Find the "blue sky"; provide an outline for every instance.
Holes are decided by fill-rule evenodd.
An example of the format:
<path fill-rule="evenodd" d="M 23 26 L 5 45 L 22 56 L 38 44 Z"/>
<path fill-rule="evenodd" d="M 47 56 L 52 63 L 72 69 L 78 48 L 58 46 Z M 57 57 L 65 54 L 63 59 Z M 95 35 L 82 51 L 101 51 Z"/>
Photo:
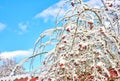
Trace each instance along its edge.
<path fill-rule="evenodd" d="M 42 12 L 48 8 L 53 5 L 60 1 L 58 0 L 50 0 L 52 1 L 46 0 L 13 0 L 0 0 L 0 51 L 2 56 L 4 53 L 4 56 L 9 58 L 9 57 L 13 56 L 13 57 L 17 55 L 23 55 L 19 53 L 23 53 L 28 54 L 33 51 L 30 50 L 34 47 L 34 43 L 37 38 L 38 38 L 39 34 L 43 32 L 45 30 L 54 26 L 54 23 L 53 25 L 52 21 L 48 23 L 48 21 L 45 22 L 44 18 L 41 16 L 38 15 L 41 14 L 45 14 Z"/>
<path fill-rule="evenodd" d="M 1 52 L 8 51 L 20 50 L 24 50 L 28 49 L 33 48 L 34 43 L 36 39 L 42 31 L 52 26 L 53 25 L 48 25 L 45 23 L 44 23 L 42 18 L 36 19 L 34 18 L 36 14 L 40 13 L 41 12 L 45 9 L 59 1 L 57 0 L 52 0 L 48 2 L 48 0 L 17 0 L 0 0 L 0 22 L 2 26 L 3 24 L 3 29 L 0 30 L 0 50 Z"/>

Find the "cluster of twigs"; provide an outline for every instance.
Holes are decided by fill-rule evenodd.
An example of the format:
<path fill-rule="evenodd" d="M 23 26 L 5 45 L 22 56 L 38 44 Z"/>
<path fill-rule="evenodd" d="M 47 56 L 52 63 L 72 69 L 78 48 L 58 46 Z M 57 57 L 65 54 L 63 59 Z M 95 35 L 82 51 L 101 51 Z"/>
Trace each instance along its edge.
<path fill-rule="evenodd" d="M 39 55 L 43 57 L 42 62 L 39 63 L 43 66 L 36 67 L 31 73 L 31 74 L 35 73 L 35 72 L 39 74 L 39 81 L 115 81 L 120 80 L 120 28 L 120 12 L 119 5 L 115 3 L 120 2 L 119 0 L 104 0 L 106 1 L 101 0 L 103 4 L 97 8 L 92 7 L 85 3 L 81 0 L 71 0 L 66 2 L 66 3 L 71 4 L 72 7 L 64 14 L 63 18 L 57 20 L 57 25 L 54 29 L 50 29 L 41 34 L 37 41 L 36 40 L 34 52 L 32 56 L 28 59 L 36 60 L 34 59 Z"/>

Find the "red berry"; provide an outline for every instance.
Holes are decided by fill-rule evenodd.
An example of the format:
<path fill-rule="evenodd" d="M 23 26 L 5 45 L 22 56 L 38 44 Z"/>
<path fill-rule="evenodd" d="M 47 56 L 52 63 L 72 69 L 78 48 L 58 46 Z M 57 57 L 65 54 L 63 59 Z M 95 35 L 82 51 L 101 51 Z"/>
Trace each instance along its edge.
<path fill-rule="evenodd" d="M 105 10 L 106 11 L 108 11 L 107 7 Z"/>
<path fill-rule="evenodd" d="M 115 16 L 115 19 L 118 19 L 118 16 Z"/>
<path fill-rule="evenodd" d="M 61 68 L 63 66 L 65 65 L 62 63 L 59 64 Z"/>
<path fill-rule="evenodd" d="M 94 66 L 92 66 L 91 69 L 92 71 L 94 68 Z"/>
<path fill-rule="evenodd" d="M 65 36 L 63 36 L 62 39 L 65 39 Z"/>
<path fill-rule="evenodd" d="M 120 69 L 118 69 L 119 74 L 120 73 Z"/>
<path fill-rule="evenodd" d="M 74 2 L 71 2 L 71 4 L 74 8 Z"/>
<path fill-rule="evenodd" d="M 78 54 L 76 54 L 74 55 L 78 57 Z"/>
<path fill-rule="evenodd" d="M 79 45 L 80 49 L 82 46 L 80 43 Z"/>
<path fill-rule="evenodd" d="M 64 43 L 67 43 L 65 40 Z"/>
<path fill-rule="evenodd" d="M 80 62 L 85 63 L 86 63 L 86 60 L 84 60 Z"/>
<path fill-rule="evenodd" d="M 112 77 L 117 78 L 118 76 L 117 71 L 113 70 L 115 69 L 110 69 L 109 71 Z"/>
<path fill-rule="evenodd" d="M 91 30 L 94 26 L 93 27 L 93 22 L 88 22 L 89 26 L 90 24 L 90 28 Z"/>
<path fill-rule="evenodd" d="M 101 32 L 101 34 L 104 34 L 104 32 Z"/>
<path fill-rule="evenodd" d="M 70 29 L 68 28 L 65 30 L 68 32 L 70 32 Z"/>
<path fill-rule="evenodd" d="M 90 31 L 93 27 L 93 26 L 92 24 L 90 27 Z"/>
<path fill-rule="evenodd" d="M 43 65 L 45 65 L 45 61 L 44 60 Z"/>
<path fill-rule="evenodd" d="M 51 81 L 51 78 L 48 78 L 49 81 Z"/>
<path fill-rule="evenodd" d="M 93 22 L 88 22 L 88 24 L 93 24 Z"/>
<path fill-rule="evenodd" d="M 87 48 L 87 46 L 85 46 L 82 48 L 86 50 Z"/>
<path fill-rule="evenodd" d="M 83 41 L 86 41 L 86 39 L 83 39 Z"/>
<path fill-rule="evenodd" d="M 97 12 L 100 13 L 100 11 Z"/>
<path fill-rule="evenodd" d="M 54 72 L 56 71 L 55 69 Z"/>
<path fill-rule="evenodd" d="M 77 64 L 75 61 L 74 64 L 75 66 L 79 66 L 78 65 L 80 64 Z"/>
<path fill-rule="evenodd" d="M 120 55 L 120 51 L 118 51 L 119 56 Z"/>
<path fill-rule="evenodd" d="M 41 81 L 44 81 L 44 79 L 41 79 Z"/>
<path fill-rule="evenodd" d="M 87 36 L 88 39 L 90 39 L 90 36 Z"/>
<path fill-rule="evenodd" d="M 112 3 L 108 6 L 111 7 L 113 6 Z"/>
<path fill-rule="evenodd" d="M 101 53 L 95 51 L 92 53 L 96 54 L 100 54 Z"/>
<path fill-rule="evenodd" d="M 100 68 L 100 66 L 96 66 L 96 68 Z"/>

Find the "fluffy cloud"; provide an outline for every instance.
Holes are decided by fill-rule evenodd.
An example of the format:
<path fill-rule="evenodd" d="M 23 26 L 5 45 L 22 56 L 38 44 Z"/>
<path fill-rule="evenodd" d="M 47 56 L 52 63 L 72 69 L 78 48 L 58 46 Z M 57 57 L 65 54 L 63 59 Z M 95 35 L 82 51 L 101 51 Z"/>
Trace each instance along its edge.
<path fill-rule="evenodd" d="M 26 31 L 27 29 L 27 25 L 20 23 L 19 22 L 19 27 L 22 31 Z"/>
<path fill-rule="evenodd" d="M 41 18 L 43 18 L 45 22 L 49 20 L 51 20 L 55 19 L 58 13 L 60 11 L 60 12 L 59 16 L 63 15 L 64 14 L 66 10 L 70 8 L 70 5 L 68 5 L 65 7 L 61 9 L 61 12 L 60 10 L 60 6 L 61 8 L 65 2 L 66 1 L 62 0 L 57 3 L 44 10 L 36 15 L 35 16 L 36 19 Z M 87 3 L 91 6 L 98 7 L 100 7 L 102 4 L 101 0 L 89 0 L 85 2 Z"/>
<path fill-rule="evenodd" d="M 20 30 L 18 31 L 17 31 L 19 35 L 21 35 L 27 31 L 28 30 L 29 22 L 25 22 L 27 23 L 19 23 L 18 25 Z"/>
<path fill-rule="evenodd" d="M 6 25 L 0 22 L 0 31 L 4 30 L 6 26 Z"/>
<path fill-rule="evenodd" d="M 52 17 L 52 19 L 55 19 L 59 11 L 61 12 L 59 13 L 63 15 L 65 11 L 65 8 L 60 10 L 60 7 L 63 6 L 64 2 L 64 0 L 62 0 L 57 3 L 46 9 L 39 13 L 35 16 L 36 20 L 38 18 L 44 18 L 45 23 L 47 21 Z"/>
<path fill-rule="evenodd" d="M 3 59 L 9 58 L 8 59 L 16 57 L 24 57 L 28 56 L 32 54 L 32 50 L 30 49 L 28 50 L 22 50 L 10 51 L 3 52 L 0 54 L 0 58 Z"/>
<path fill-rule="evenodd" d="M 19 23 L 18 25 L 22 32 L 23 30 L 23 32 L 27 31 L 27 30 L 29 23 L 29 22 L 25 22 L 27 23 Z"/>

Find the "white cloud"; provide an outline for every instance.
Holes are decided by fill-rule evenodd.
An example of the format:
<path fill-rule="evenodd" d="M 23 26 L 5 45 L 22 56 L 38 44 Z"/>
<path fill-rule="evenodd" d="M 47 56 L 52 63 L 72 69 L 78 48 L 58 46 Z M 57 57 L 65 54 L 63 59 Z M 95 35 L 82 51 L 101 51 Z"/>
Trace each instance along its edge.
<path fill-rule="evenodd" d="M 52 6 L 51 6 L 50 7 L 44 10 L 45 10 L 37 14 L 35 17 L 37 19 L 37 18 L 44 18 L 45 23 L 47 21 L 51 18 L 51 19 L 55 19 L 58 13 L 60 11 L 60 14 L 62 14 L 63 16 L 64 12 L 65 12 L 65 9 L 61 9 L 61 11 L 60 11 L 60 7 L 63 6 L 64 3 L 64 0 L 59 1 L 60 1 Z M 52 17 L 52 18 L 51 17 Z"/>
<path fill-rule="evenodd" d="M 60 8 L 61 7 L 62 7 L 65 2 L 64 0 L 60 0 L 59 2 L 53 5 L 39 13 L 35 15 L 35 17 L 36 19 L 41 18 L 43 18 L 45 22 L 49 20 L 54 20 L 59 12 Z M 86 3 L 90 6 L 96 7 L 100 7 L 102 4 L 101 0 L 88 0 Z M 60 13 L 59 16 L 61 16 L 65 13 L 67 9 L 71 8 L 72 7 L 68 4 L 63 8 L 62 8 Z"/>
<path fill-rule="evenodd" d="M 6 26 L 6 25 L 0 22 L 0 31 L 4 30 Z"/>
<path fill-rule="evenodd" d="M 28 27 L 27 24 L 19 23 L 18 25 L 21 30 L 21 31 L 25 32 L 26 31 Z"/>
<path fill-rule="evenodd" d="M 24 57 L 28 56 L 32 54 L 32 50 L 30 49 L 28 50 L 22 50 L 10 51 L 3 52 L 0 54 L 0 58 L 4 59 L 8 58 L 8 59 L 16 57 Z"/>
<path fill-rule="evenodd" d="M 20 30 L 19 31 L 15 31 L 20 35 L 21 35 L 26 32 L 27 32 L 29 24 L 29 22 L 25 22 L 27 23 L 19 23 L 18 25 Z"/>

